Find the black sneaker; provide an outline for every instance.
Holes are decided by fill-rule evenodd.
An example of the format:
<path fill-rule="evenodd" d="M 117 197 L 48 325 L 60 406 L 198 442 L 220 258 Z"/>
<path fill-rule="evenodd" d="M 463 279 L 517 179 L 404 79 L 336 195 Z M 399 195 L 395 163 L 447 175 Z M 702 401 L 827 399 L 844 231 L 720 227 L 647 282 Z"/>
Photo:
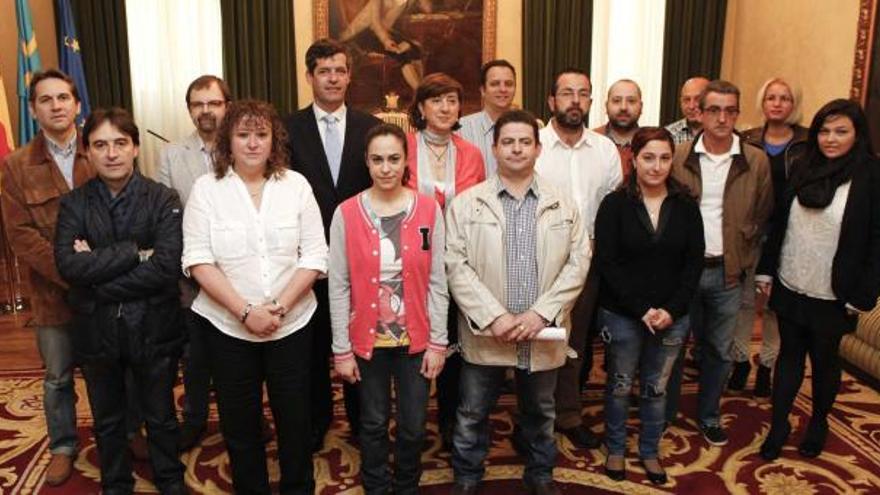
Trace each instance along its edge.
<path fill-rule="evenodd" d="M 721 427 L 716 425 L 705 425 L 700 427 L 701 432 L 708 443 L 714 446 L 725 446 L 728 442 L 728 437 Z"/>

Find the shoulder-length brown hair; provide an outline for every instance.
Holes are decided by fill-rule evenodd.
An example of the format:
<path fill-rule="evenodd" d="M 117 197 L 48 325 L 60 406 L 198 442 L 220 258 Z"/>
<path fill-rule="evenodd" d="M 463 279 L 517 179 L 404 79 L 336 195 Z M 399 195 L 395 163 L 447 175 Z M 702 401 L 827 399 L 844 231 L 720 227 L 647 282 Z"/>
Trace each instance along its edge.
<path fill-rule="evenodd" d="M 631 199 L 641 201 L 641 191 L 637 179 L 636 161 L 639 153 L 650 141 L 661 141 L 666 143 L 670 146 L 670 151 L 674 154 L 676 146 L 672 135 L 666 128 L 660 127 L 640 127 L 631 140 L 631 148 L 633 155 L 633 164 L 634 168 L 627 181 L 620 186 Z M 670 169 L 670 173 L 666 180 L 667 194 L 671 196 L 677 194 L 683 194 L 687 196 L 693 196 L 687 187 L 673 177 Z"/>
<path fill-rule="evenodd" d="M 459 112 L 458 119 L 461 118 L 461 107 L 463 96 L 463 87 L 459 82 L 450 76 L 444 73 L 433 73 L 423 78 L 416 91 L 412 102 L 409 109 L 409 118 L 412 125 L 419 130 L 424 130 L 427 126 L 427 122 L 419 108 L 419 104 L 431 98 L 452 92 L 457 94 L 459 101 Z M 457 120 L 452 128 L 453 132 L 461 127 L 461 123 Z"/>
<path fill-rule="evenodd" d="M 271 127 L 272 137 L 271 151 L 268 158 L 264 175 L 267 179 L 272 177 L 280 178 L 289 165 L 289 160 L 287 148 L 287 133 L 277 112 L 272 105 L 264 101 L 249 99 L 245 99 L 231 102 L 221 123 L 214 153 L 214 172 L 217 179 L 225 177 L 230 167 L 235 166 L 231 150 L 231 140 L 237 126 L 242 122 L 265 123 Z"/>

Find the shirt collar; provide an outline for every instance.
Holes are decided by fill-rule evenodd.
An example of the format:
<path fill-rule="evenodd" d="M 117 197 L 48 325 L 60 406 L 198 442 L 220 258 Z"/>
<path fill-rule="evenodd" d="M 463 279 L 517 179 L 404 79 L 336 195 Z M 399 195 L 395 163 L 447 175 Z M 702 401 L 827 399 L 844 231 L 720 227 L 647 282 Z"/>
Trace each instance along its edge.
<path fill-rule="evenodd" d="M 734 132 L 732 143 L 730 149 L 725 153 L 721 154 L 721 156 L 734 155 L 742 154 L 741 153 L 740 137 Z M 710 154 L 706 149 L 703 141 L 704 137 L 704 134 L 701 134 L 697 141 L 694 145 L 693 149 L 695 153 L 702 154 Z"/>
<path fill-rule="evenodd" d="M 497 173 L 492 177 L 494 190 L 499 198 L 500 197 L 505 194 L 515 199 L 515 196 L 509 192 L 500 179 Z M 531 183 L 526 191 L 525 197 L 531 194 L 534 198 L 539 198 L 539 192 L 537 182 L 534 175 L 533 175 Z"/>
<path fill-rule="evenodd" d="M 137 185 L 140 179 L 140 174 L 136 168 L 130 179 L 119 193 L 114 198 L 109 189 L 103 180 L 98 179 L 100 187 L 101 195 L 108 204 L 112 205 L 117 204 L 121 201 L 127 198 Z"/>
<path fill-rule="evenodd" d="M 542 142 L 542 146 L 548 146 L 552 147 L 558 144 L 564 147 L 568 147 L 562 140 L 557 133 L 553 124 L 553 118 L 551 121 L 544 127 L 549 130 L 547 131 L 549 135 L 545 136 L 547 142 Z M 576 149 L 584 145 L 593 147 L 591 132 L 593 132 L 585 127 L 581 136 L 572 148 Z"/>
<path fill-rule="evenodd" d="M 609 138 L 616 146 L 620 147 L 627 148 L 631 146 L 631 140 L 624 142 L 619 142 L 615 139 L 615 135 L 612 132 L 611 126 L 609 121 L 604 128 L 605 136 Z"/>
<path fill-rule="evenodd" d="M 484 110 L 479 113 L 479 120 L 480 128 L 483 134 L 487 134 L 493 132 L 495 124 L 495 122 L 491 120 L 488 113 Z"/>
<path fill-rule="evenodd" d="M 316 118 L 321 123 L 327 115 L 331 115 L 336 116 L 337 122 L 341 122 L 345 118 L 346 112 L 346 105 L 343 103 L 337 110 L 331 113 L 327 112 L 320 108 L 317 104 L 312 104 L 313 108 Z"/>
<path fill-rule="evenodd" d="M 77 132 L 75 131 L 67 143 L 60 145 L 46 135 L 45 136 L 48 148 L 51 154 L 66 157 L 71 155 L 76 151 L 77 137 Z"/>
<path fill-rule="evenodd" d="M 202 153 L 208 153 L 208 150 L 206 149 L 206 145 L 202 138 L 201 139 L 200 135 L 196 134 L 196 141 L 198 145 L 199 149 Z"/>

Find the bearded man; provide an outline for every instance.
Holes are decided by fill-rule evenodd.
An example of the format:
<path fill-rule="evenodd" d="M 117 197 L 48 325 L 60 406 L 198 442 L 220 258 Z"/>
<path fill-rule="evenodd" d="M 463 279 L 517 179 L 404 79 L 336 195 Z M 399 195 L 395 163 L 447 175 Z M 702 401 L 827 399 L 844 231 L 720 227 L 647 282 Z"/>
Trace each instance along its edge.
<path fill-rule="evenodd" d="M 630 144 L 632 139 L 639 127 L 639 119 L 642 113 L 643 106 L 641 90 L 637 83 L 628 79 L 621 79 L 612 84 L 608 91 L 605 105 L 608 121 L 604 126 L 596 127 L 594 131 L 607 137 L 616 145 L 621 158 L 622 172 L 625 180 L 633 169 L 633 158 Z"/>
<path fill-rule="evenodd" d="M 536 165 L 537 172 L 572 198 L 579 211 L 582 226 L 590 241 L 591 253 L 594 234 L 594 223 L 598 207 L 605 195 L 616 189 L 622 180 L 621 159 L 616 147 L 610 139 L 584 127 L 591 102 L 591 85 L 588 75 L 581 69 L 567 68 L 557 74 L 548 97 L 548 105 L 554 117 L 540 132 L 541 152 Z M 591 265 L 584 287 L 572 311 L 569 343 L 570 351 L 563 367 L 559 369 L 555 396 L 556 406 L 555 428 L 578 448 L 597 448 L 600 442 L 585 425 L 581 413 L 582 368 L 588 373 L 592 366 L 592 338 L 595 334 L 594 316 L 598 291 L 598 273 Z"/>

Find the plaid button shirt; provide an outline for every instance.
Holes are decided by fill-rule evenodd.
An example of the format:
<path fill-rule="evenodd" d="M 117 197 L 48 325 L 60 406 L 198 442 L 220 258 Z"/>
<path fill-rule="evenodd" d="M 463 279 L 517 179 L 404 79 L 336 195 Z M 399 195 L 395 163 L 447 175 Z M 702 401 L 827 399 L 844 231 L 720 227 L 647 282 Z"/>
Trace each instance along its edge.
<path fill-rule="evenodd" d="M 666 126 L 666 129 L 672 134 L 675 144 L 679 144 L 684 142 L 694 140 L 695 134 L 687 123 L 687 119 L 683 118 Z"/>
<path fill-rule="evenodd" d="M 505 288 L 508 311 L 514 314 L 522 313 L 529 309 L 537 299 L 539 288 L 538 266 L 536 256 L 537 242 L 536 238 L 538 194 L 536 183 L 532 183 L 522 199 L 518 199 L 508 192 L 498 177 L 495 176 L 499 199 L 503 207 L 506 228 L 505 237 L 506 270 L 507 276 Z M 517 344 L 517 368 L 529 370 L 531 345 L 528 341 Z"/>

